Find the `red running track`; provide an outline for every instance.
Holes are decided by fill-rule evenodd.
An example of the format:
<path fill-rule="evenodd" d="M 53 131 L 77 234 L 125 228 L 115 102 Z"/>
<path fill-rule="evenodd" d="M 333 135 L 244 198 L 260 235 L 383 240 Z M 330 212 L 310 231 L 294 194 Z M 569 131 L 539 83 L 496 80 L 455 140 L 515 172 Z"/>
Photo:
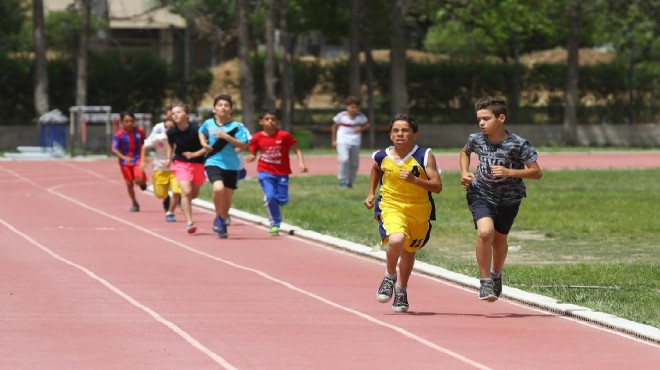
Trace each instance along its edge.
<path fill-rule="evenodd" d="M 587 168 L 594 169 L 629 168 L 655 168 L 660 167 L 660 151 L 614 152 L 604 151 L 583 153 L 573 152 L 551 153 L 539 153 L 539 163 L 542 169 L 559 170 L 571 170 Z M 336 156 L 325 156 L 313 157 L 310 168 L 310 174 L 335 174 L 337 170 L 337 161 Z M 454 154 L 434 153 L 442 170 L 449 171 L 459 171 L 459 150 Z M 369 174 L 373 160 L 368 156 L 364 156 L 360 159 L 359 174 Z M 250 174 L 256 173 L 256 163 L 246 163 L 246 168 Z M 297 173 L 297 163 L 294 155 L 292 162 L 294 173 Z M 472 164 L 477 165 L 476 157 L 472 157 Z"/>
<path fill-rule="evenodd" d="M 505 300 L 490 304 L 478 301 L 476 292 L 418 274 L 411 279 L 410 292 L 411 313 L 393 314 L 389 305 L 377 303 L 374 294 L 384 271 L 383 263 L 293 237 L 269 238 L 265 229 L 235 219 L 228 240 L 218 240 L 211 231 L 211 213 L 195 209 L 199 232 L 191 236 L 184 232 L 183 223 L 165 224 L 160 203 L 150 194 L 139 194 L 143 212 L 129 214 L 125 192 L 115 160 L 91 161 L 0 162 L 0 185 L 4 201 L 0 211 L 0 368 L 15 369 L 217 369 L 397 369 L 588 369 L 655 368 L 660 361 L 660 346 Z"/>

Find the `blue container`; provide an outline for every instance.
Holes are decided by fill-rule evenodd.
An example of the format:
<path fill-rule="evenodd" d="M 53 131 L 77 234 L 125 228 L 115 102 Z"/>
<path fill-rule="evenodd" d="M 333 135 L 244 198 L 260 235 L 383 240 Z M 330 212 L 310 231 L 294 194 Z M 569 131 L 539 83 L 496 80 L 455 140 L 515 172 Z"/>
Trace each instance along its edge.
<path fill-rule="evenodd" d="M 62 148 L 66 148 L 67 129 L 68 123 L 39 123 L 39 142 L 41 147 L 50 147 L 59 146 Z"/>

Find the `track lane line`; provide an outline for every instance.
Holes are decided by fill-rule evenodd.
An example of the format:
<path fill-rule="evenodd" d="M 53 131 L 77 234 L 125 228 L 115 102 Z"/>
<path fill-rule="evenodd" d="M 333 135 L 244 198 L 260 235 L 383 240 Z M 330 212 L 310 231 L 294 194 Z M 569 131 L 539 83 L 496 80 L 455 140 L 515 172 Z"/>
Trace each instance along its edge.
<path fill-rule="evenodd" d="M 0 223 L 12 232 L 20 236 L 34 246 L 40 249 L 55 259 L 82 272 L 131 304 L 145 312 L 158 322 L 174 332 L 195 348 L 212 359 L 216 363 L 226 369 L 231 370 L 238 369 L 223 358 L 206 347 L 185 331 L 172 322 L 164 318 L 155 311 L 124 292 L 120 289 L 87 268 L 63 257 L 53 251 L 19 230 L 4 220 L 0 218 Z"/>
<path fill-rule="evenodd" d="M 403 328 L 388 323 L 364 313 L 342 305 L 270 275 L 263 271 L 235 263 L 193 248 L 181 242 L 158 234 L 148 229 L 126 221 L 118 217 L 79 201 L 58 191 L 58 189 L 81 184 L 91 184 L 88 182 L 56 185 L 46 188 L 29 179 L 22 176 L 12 170 L 8 170 L 11 174 L 41 189 L 90 211 L 94 212 L 174 245 L 188 251 L 235 268 L 250 272 L 258 275 L 265 279 L 278 284 L 330 306 L 361 318 L 375 324 L 392 330 L 429 348 L 444 354 L 475 368 L 483 370 L 492 370 L 486 365 L 466 357 L 449 349 L 434 343 Z M 160 322 L 167 326 L 171 325 L 178 329 L 177 333 L 192 344 L 220 364 L 228 369 L 234 369 L 234 367 L 221 357 L 213 352 L 177 326 L 163 318 L 157 313 L 139 302 L 83 266 L 78 265 L 58 255 L 54 252 L 40 244 L 15 228 L 11 227 L 11 230 L 16 232 L 33 244 L 59 260 L 68 264 L 82 271 L 131 303 L 142 309 Z M 11 226 L 4 221 L 0 219 L 0 223 Z M 84 170 L 90 174 L 94 171 Z M 104 178 L 97 174 L 98 178 Z"/>

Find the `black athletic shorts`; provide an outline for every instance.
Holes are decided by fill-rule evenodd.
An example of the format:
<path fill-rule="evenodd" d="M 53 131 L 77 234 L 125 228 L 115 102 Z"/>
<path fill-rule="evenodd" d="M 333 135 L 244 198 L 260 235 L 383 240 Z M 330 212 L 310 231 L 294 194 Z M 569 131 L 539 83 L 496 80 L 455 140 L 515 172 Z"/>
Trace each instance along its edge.
<path fill-rule="evenodd" d="M 238 176 L 238 171 L 234 170 L 226 170 L 216 166 L 206 166 L 205 168 L 206 174 L 211 184 L 217 181 L 222 181 L 226 188 L 235 189 L 237 188 Z"/>
<path fill-rule="evenodd" d="M 474 225 L 476 230 L 478 220 L 484 217 L 490 217 L 493 221 L 495 230 L 499 233 L 507 235 L 512 227 L 520 206 L 520 203 L 509 204 L 505 205 L 497 205 L 487 201 L 481 197 L 473 195 L 467 195 L 467 200 L 468 206 L 473 216 Z"/>

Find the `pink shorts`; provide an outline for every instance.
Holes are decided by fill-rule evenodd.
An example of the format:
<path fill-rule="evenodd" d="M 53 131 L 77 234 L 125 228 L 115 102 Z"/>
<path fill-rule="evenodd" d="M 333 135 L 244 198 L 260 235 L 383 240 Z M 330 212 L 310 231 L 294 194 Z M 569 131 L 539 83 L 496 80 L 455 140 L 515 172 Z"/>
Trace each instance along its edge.
<path fill-rule="evenodd" d="M 171 166 L 171 170 L 175 175 L 176 178 L 179 183 L 184 182 L 191 182 L 197 185 L 202 185 L 206 180 L 206 176 L 204 171 L 204 167 L 203 163 L 195 163 L 180 161 L 174 161 Z"/>

